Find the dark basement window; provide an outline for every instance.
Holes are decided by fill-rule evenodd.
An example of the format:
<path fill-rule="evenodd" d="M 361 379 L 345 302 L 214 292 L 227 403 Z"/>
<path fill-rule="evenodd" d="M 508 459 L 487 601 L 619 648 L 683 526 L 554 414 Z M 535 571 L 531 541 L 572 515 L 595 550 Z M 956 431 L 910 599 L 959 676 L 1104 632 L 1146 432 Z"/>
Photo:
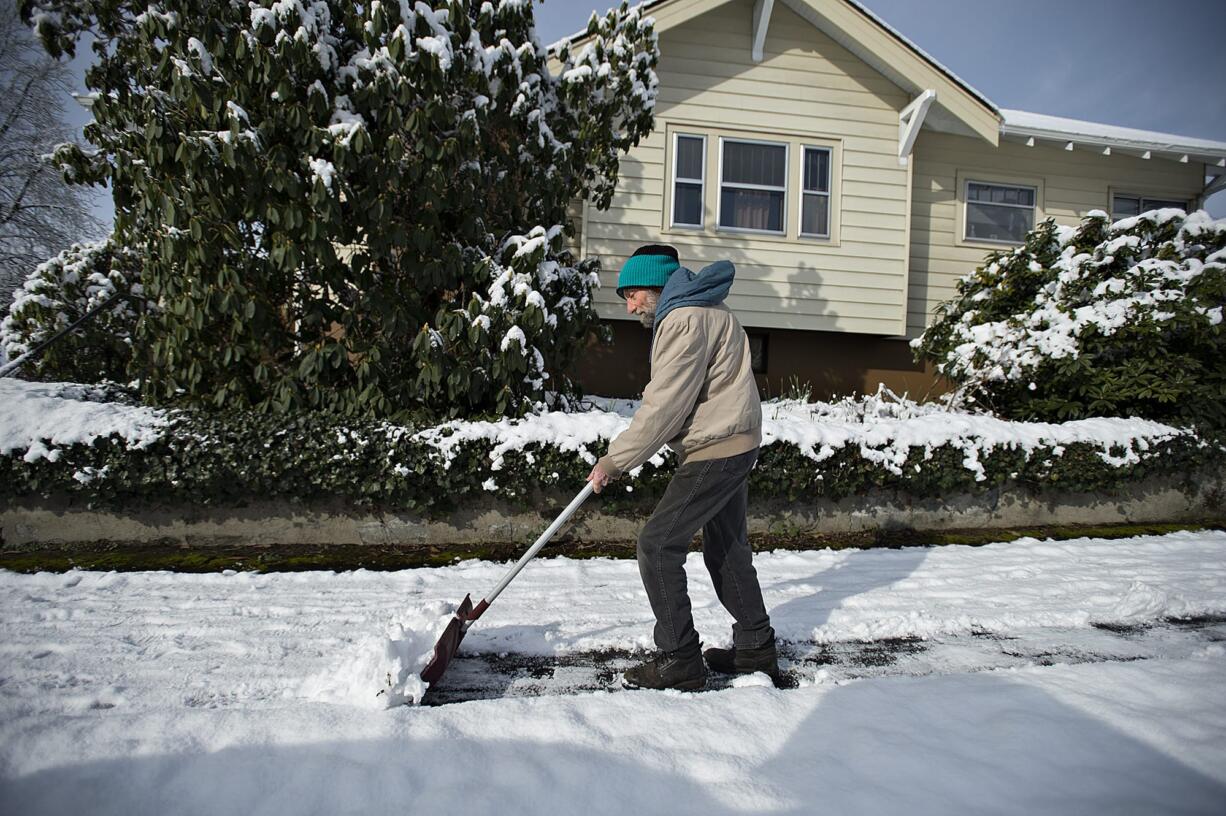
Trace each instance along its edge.
<path fill-rule="evenodd" d="M 765 375 L 767 371 L 768 355 L 768 334 L 756 332 L 747 332 L 749 343 L 751 359 L 751 366 L 753 373 Z"/>

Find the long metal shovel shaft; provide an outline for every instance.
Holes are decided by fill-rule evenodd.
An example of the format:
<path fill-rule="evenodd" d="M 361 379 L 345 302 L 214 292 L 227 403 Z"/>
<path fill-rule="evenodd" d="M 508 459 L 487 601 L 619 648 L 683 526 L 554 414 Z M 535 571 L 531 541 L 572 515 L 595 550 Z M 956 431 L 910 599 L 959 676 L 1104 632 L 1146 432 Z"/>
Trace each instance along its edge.
<path fill-rule="evenodd" d="M 420 677 L 431 686 L 441 678 L 471 624 L 477 620 L 505 588 L 594 491 L 594 484 L 589 482 L 503 578 L 494 590 L 474 607 L 470 596 L 466 595 L 453 617 L 435 645 L 431 661 L 422 669 Z"/>
<path fill-rule="evenodd" d="M 494 590 L 485 596 L 483 603 L 484 607 L 488 607 L 523 568 L 544 546 L 552 537 L 561 526 L 565 523 L 593 492 L 594 486 L 592 482 L 588 482 L 570 503 L 504 577 Z"/>

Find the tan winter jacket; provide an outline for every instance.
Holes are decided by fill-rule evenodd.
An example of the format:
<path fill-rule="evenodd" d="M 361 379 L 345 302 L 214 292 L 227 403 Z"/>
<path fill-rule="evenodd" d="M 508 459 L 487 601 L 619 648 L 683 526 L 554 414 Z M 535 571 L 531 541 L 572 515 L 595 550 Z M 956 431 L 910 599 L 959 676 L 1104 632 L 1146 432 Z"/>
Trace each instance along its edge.
<path fill-rule="evenodd" d="M 629 427 L 613 440 L 606 455 L 598 463 L 613 479 L 645 462 L 666 444 L 679 455 L 680 463 L 733 456 L 760 446 L 762 418 L 760 403 L 751 365 L 748 337 L 731 311 L 724 305 L 688 306 L 673 309 L 656 328 L 651 360 L 651 377 Z"/>

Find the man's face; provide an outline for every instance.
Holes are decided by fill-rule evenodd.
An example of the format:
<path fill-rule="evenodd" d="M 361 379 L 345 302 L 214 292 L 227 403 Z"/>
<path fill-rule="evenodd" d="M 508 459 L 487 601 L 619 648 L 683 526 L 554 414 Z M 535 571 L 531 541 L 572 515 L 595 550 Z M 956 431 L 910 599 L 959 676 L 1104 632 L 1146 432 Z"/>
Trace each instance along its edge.
<path fill-rule="evenodd" d="M 659 293 L 652 289 L 646 288 L 631 288 L 626 291 L 626 303 L 627 313 L 636 315 L 644 326 L 650 328 L 654 325 L 656 311 L 659 299 Z"/>

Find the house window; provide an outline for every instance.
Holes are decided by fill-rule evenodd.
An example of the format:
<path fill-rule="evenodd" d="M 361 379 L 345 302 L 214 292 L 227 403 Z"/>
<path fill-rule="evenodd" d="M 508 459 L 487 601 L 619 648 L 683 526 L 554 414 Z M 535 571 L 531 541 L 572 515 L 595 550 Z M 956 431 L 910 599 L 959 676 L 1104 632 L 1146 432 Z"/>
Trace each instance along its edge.
<path fill-rule="evenodd" d="M 675 139 L 674 148 L 673 216 L 672 224 L 678 226 L 703 227 L 703 215 L 705 151 L 706 138 L 702 136 L 684 135 L 678 134 Z"/>
<path fill-rule="evenodd" d="M 803 150 L 800 235 L 804 236 L 826 238 L 830 238 L 830 184 L 831 152 L 830 148 L 819 148 L 805 146 Z"/>
<path fill-rule="evenodd" d="M 1011 243 L 1024 243 L 1027 232 L 1033 229 L 1035 220 L 1036 188 L 1032 187 L 968 181 L 966 192 L 966 217 L 965 240 Z"/>
<path fill-rule="evenodd" d="M 750 350 L 751 370 L 754 374 L 767 374 L 767 361 L 769 337 L 766 333 L 749 331 L 747 335 Z"/>
<path fill-rule="evenodd" d="M 720 193 L 718 225 L 722 228 L 783 234 L 785 227 L 785 208 L 788 149 L 787 144 L 721 138 Z"/>
<path fill-rule="evenodd" d="M 1187 211 L 1188 202 L 1184 200 L 1165 199 L 1128 195 L 1114 195 L 1112 199 L 1112 216 L 1116 220 L 1132 216 L 1136 216 L 1151 210 L 1166 208 L 1175 208 Z"/>

